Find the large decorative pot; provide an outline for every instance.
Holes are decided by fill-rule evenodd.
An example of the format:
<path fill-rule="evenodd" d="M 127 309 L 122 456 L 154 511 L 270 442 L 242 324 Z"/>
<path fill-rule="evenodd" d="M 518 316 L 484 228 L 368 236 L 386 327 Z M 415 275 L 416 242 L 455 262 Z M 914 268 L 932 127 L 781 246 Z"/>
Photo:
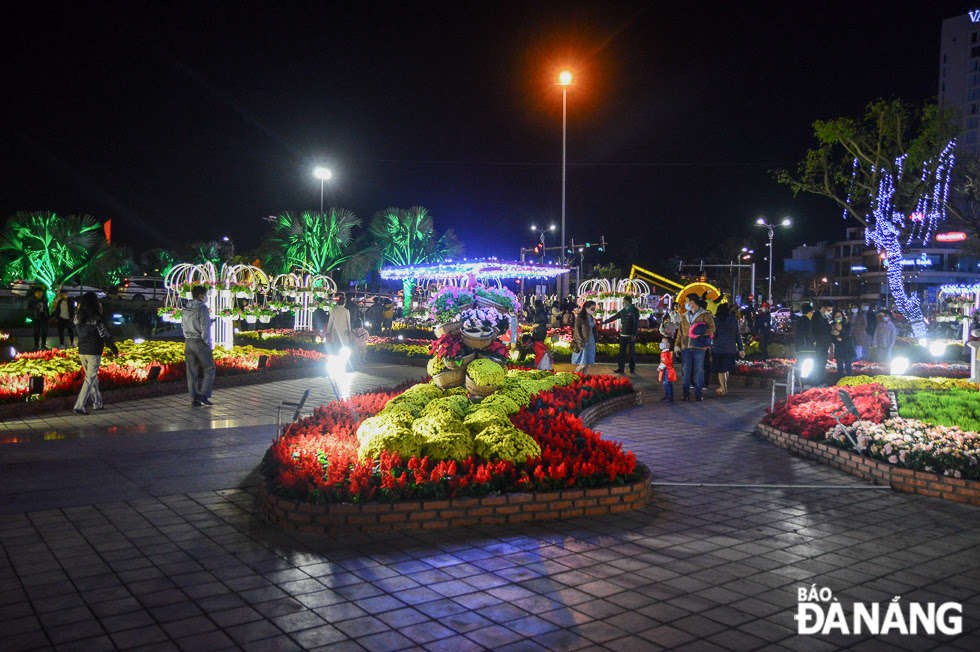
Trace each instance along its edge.
<path fill-rule="evenodd" d="M 494 340 L 497 335 L 495 330 L 478 332 L 462 330 L 461 333 L 463 343 L 472 348 L 477 350 L 486 348 Z"/>
<path fill-rule="evenodd" d="M 465 383 L 467 391 L 470 396 L 481 397 L 489 396 L 496 392 L 498 388 L 497 386 L 491 386 L 479 385 L 467 376 L 465 376 Z"/>
<path fill-rule="evenodd" d="M 445 335 L 457 332 L 462 329 L 462 321 L 455 321 L 457 322 L 452 322 L 436 325 L 433 330 L 437 338 L 441 337 Z"/>
<path fill-rule="evenodd" d="M 466 372 L 463 366 L 457 368 L 445 371 L 437 375 L 432 378 L 433 382 L 439 387 L 445 389 L 462 386 L 466 377 Z"/>

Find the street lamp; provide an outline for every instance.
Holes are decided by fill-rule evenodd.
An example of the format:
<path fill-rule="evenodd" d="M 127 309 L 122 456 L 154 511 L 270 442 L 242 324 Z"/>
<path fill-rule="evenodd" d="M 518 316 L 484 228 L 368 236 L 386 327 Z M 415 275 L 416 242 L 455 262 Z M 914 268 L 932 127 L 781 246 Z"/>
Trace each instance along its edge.
<path fill-rule="evenodd" d="M 324 182 L 332 177 L 332 173 L 329 169 L 322 167 L 316 167 L 314 170 L 314 176 L 321 181 L 320 213 L 321 217 L 323 214 L 323 204 Z"/>
<path fill-rule="evenodd" d="M 567 88 L 573 84 L 573 77 L 571 72 L 566 70 L 560 73 L 558 79 L 558 84 L 562 90 L 562 188 L 561 211 L 561 256 L 560 261 L 563 262 L 565 257 L 565 245 L 566 241 L 565 236 L 566 192 L 566 153 L 567 149 L 566 145 L 567 125 Z"/>
<path fill-rule="evenodd" d="M 767 223 L 764 217 L 759 217 L 756 222 L 756 226 L 767 228 L 768 232 L 769 262 L 768 297 L 768 305 L 773 306 L 772 295 L 772 276 L 773 254 L 773 245 L 774 229 L 778 226 L 789 227 L 792 223 L 790 218 L 785 218 L 778 224 L 771 224 Z"/>
<path fill-rule="evenodd" d="M 556 226 L 553 224 L 546 229 L 541 229 L 535 226 L 536 225 L 531 225 L 532 232 L 538 232 L 540 235 L 540 240 L 542 247 L 542 265 L 544 262 L 544 258 L 546 253 L 545 238 L 546 233 L 555 230 Z"/>

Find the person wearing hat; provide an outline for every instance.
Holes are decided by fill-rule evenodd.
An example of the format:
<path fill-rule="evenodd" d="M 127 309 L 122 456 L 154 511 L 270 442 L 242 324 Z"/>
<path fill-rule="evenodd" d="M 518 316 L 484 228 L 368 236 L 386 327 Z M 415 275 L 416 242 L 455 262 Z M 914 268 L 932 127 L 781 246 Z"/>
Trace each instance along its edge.
<path fill-rule="evenodd" d="M 367 308 L 365 316 L 366 325 L 372 335 L 376 336 L 381 334 L 384 313 L 385 311 L 384 306 L 382 305 L 380 297 L 376 296 L 372 298 L 371 305 Z"/>
<path fill-rule="evenodd" d="M 700 296 L 694 293 L 690 293 L 684 297 L 684 311 L 681 315 L 681 322 L 676 336 L 674 351 L 682 359 L 682 401 L 689 401 L 692 381 L 694 385 L 695 401 L 703 401 L 702 393 L 704 382 L 704 366 L 705 352 L 710 346 L 711 337 L 714 333 L 715 325 L 711 314 L 700 305 Z"/>

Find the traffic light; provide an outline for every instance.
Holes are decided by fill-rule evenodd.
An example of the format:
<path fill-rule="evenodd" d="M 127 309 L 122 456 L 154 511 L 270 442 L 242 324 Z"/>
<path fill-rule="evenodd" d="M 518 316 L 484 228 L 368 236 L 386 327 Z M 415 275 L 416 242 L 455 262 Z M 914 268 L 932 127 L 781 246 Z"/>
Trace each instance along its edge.
<path fill-rule="evenodd" d="M 543 246 L 540 244 L 536 244 L 533 250 L 535 254 L 539 254 L 543 253 Z"/>
<path fill-rule="evenodd" d="M 598 250 L 603 253 L 605 246 L 605 240 L 603 235 L 600 239 L 600 245 Z"/>

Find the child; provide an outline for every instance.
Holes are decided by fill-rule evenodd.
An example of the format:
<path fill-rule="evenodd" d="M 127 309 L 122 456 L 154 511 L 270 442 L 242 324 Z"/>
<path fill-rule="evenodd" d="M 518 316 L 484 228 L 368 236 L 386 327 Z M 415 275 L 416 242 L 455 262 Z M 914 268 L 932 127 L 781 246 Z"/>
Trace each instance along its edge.
<path fill-rule="evenodd" d="M 677 380 L 673 362 L 673 355 L 670 349 L 670 343 L 665 339 L 660 342 L 661 356 L 661 362 L 658 367 L 659 372 L 659 379 L 664 382 L 665 396 L 661 399 L 668 402 L 674 402 L 673 395 L 673 381 Z"/>

